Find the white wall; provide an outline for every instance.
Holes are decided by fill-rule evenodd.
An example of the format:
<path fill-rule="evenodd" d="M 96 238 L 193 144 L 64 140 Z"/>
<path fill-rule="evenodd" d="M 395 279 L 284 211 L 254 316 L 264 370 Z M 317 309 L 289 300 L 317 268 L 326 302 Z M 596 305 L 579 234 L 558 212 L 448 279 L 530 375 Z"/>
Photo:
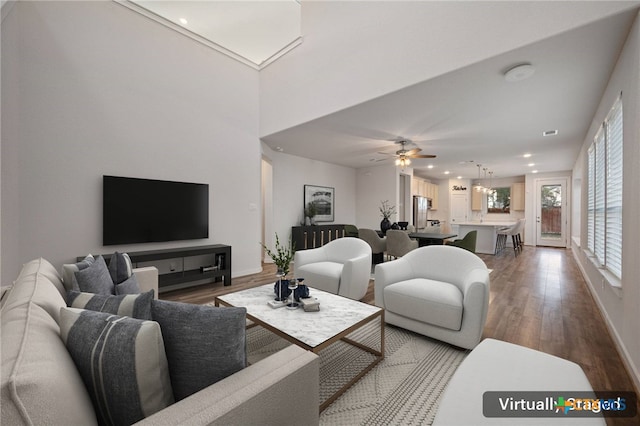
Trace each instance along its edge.
<path fill-rule="evenodd" d="M 619 2 L 489 2 L 417 1 L 413 2 L 373 1 L 307 1 L 302 4 L 302 44 L 261 72 L 261 94 L 260 135 L 265 136 L 429 79 L 585 24 L 633 6 Z"/>
<path fill-rule="evenodd" d="M 640 261 L 640 214 L 640 201 L 638 186 L 640 179 L 640 92 L 640 14 L 631 31 L 602 98 L 584 142 L 580 155 L 574 168 L 582 183 L 581 209 L 581 232 L 579 241 L 582 246 L 578 246 L 577 241 L 573 241 L 573 251 L 616 342 L 619 346 L 637 386 L 640 387 L 640 322 L 638 314 L 640 307 Z M 587 238 L 587 164 L 587 149 L 592 142 L 597 131 L 621 91 L 623 107 L 623 138 L 624 142 L 623 179 L 623 236 L 622 289 L 618 290 L 609 285 L 606 278 L 592 262 L 585 251 Z"/>
<path fill-rule="evenodd" d="M 232 245 L 234 276 L 260 271 L 260 144 L 258 138 L 258 72 L 151 21 L 114 2 L 19 2 L 14 6 L 2 26 L 2 284 L 7 285 L 17 276 L 21 263 L 42 255 L 57 266 L 85 253 L 104 253 L 219 243 Z M 210 238 L 206 240 L 104 247 L 101 243 L 101 176 L 105 174 L 207 183 L 210 187 Z"/>
<path fill-rule="evenodd" d="M 359 228 L 380 229 L 380 224 L 382 217 L 379 210 L 381 206 L 382 201 L 388 200 L 390 205 L 396 206 L 396 211 L 399 204 L 399 169 L 392 163 L 373 167 L 363 168 L 356 170 L 357 203 L 356 210 L 356 224 Z M 398 221 L 397 214 L 390 219 L 392 223 Z"/>
<path fill-rule="evenodd" d="M 354 169 L 273 151 L 266 144 L 262 144 L 263 153 L 271 162 L 273 166 L 273 231 L 278 234 L 281 242 L 286 242 L 291 234 L 291 227 L 300 225 L 304 220 L 304 184 L 334 187 L 335 209 L 334 221 L 326 223 L 345 224 L 356 224 L 356 178 Z"/>

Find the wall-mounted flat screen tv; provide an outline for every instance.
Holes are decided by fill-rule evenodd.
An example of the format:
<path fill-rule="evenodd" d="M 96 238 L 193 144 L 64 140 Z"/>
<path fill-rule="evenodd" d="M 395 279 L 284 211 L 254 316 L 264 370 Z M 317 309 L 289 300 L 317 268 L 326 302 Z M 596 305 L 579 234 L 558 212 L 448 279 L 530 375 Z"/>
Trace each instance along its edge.
<path fill-rule="evenodd" d="M 207 184 L 192 183 L 113 176 L 103 176 L 103 245 L 110 245 L 200 239 L 208 238 L 209 198 L 209 189 Z"/>

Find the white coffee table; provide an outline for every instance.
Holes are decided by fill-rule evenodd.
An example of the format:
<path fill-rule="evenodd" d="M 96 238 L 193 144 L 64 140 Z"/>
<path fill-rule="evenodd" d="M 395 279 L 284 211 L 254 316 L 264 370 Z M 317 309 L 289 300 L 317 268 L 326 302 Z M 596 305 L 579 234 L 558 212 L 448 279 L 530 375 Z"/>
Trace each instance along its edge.
<path fill-rule="evenodd" d="M 310 295 L 320 301 L 320 312 L 305 312 L 301 307 L 292 311 L 284 307 L 273 309 L 266 303 L 274 299 L 274 283 L 226 294 L 215 298 L 215 306 L 246 307 L 248 319 L 280 336 L 290 342 L 315 353 L 340 340 L 373 354 L 375 358 L 368 366 L 334 394 L 320 405 L 321 412 L 384 358 L 384 310 L 378 307 L 319 290 L 310 287 Z M 368 346 L 348 338 L 346 336 L 378 318 L 380 325 L 380 350 Z"/>

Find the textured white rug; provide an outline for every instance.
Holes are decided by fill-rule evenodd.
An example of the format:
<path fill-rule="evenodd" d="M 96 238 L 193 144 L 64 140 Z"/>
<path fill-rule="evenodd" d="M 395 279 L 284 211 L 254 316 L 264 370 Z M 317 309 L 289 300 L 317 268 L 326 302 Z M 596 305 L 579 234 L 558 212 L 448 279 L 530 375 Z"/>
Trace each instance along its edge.
<path fill-rule="evenodd" d="M 320 414 L 320 425 L 427 425 L 431 424 L 436 412 L 439 398 L 449 379 L 469 351 L 463 350 L 387 324 L 385 328 L 385 359 Z M 372 361 L 372 355 L 342 342 L 338 342 L 320 352 L 320 400 L 325 400 Z M 253 327 L 247 331 L 247 345 L 249 362 L 253 363 L 288 345 L 285 340 L 260 327 Z M 367 326 L 351 334 L 350 338 L 379 348 L 379 323 Z"/>

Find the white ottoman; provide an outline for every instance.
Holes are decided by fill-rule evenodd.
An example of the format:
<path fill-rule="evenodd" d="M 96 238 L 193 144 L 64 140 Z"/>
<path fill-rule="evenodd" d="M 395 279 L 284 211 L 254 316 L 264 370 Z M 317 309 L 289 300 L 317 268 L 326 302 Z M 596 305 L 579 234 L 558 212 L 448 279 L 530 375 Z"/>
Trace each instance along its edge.
<path fill-rule="evenodd" d="M 539 418 L 530 417 L 522 418 L 510 418 L 487 417 L 483 416 L 483 394 L 487 391 L 594 391 L 580 366 L 572 362 L 538 351 L 517 345 L 492 339 L 484 339 L 465 359 L 454 374 L 443 393 L 433 425 L 582 425 L 606 425 L 604 417 L 577 418 L 551 417 Z"/>

